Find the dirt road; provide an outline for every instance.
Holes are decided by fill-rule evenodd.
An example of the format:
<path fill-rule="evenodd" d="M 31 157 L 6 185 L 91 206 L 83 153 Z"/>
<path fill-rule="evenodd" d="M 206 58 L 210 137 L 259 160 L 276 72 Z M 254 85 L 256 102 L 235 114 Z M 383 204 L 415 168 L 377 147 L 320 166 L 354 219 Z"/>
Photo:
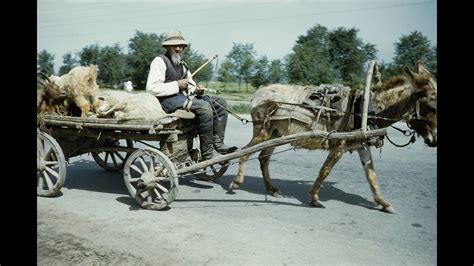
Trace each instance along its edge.
<path fill-rule="evenodd" d="M 245 184 L 234 195 L 225 190 L 237 171 L 237 165 L 231 165 L 224 176 L 212 183 L 197 180 L 192 176 L 181 177 L 178 195 L 168 210 L 154 211 L 140 209 L 125 188 L 122 173 L 104 171 L 87 155 L 71 158 L 61 198 L 37 198 L 38 248 L 38 265 L 62 264 L 141 265 L 187 265 L 296 264 L 401 265 L 405 264 L 436 265 L 437 231 L 436 149 L 429 148 L 419 138 L 416 143 L 404 148 L 397 148 L 387 142 L 381 150 L 373 150 L 375 167 L 383 195 L 395 208 L 397 214 L 386 214 L 374 206 L 372 196 L 357 154 L 345 154 L 328 177 L 321 190 L 320 197 L 325 209 L 309 207 L 309 190 L 327 154 L 322 151 L 292 150 L 273 155 L 270 166 L 273 181 L 283 192 L 284 198 L 275 198 L 265 193 L 258 160 L 252 160 L 247 164 Z M 226 140 L 228 144 L 242 146 L 250 140 L 251 124 L 243 125 L 234 118 L 229 118 Z M 396 131 L 389 130 L 390 137 L 399 143 L 408 141 Z M 276 152 L 286 149 L 283 145 Z"/>

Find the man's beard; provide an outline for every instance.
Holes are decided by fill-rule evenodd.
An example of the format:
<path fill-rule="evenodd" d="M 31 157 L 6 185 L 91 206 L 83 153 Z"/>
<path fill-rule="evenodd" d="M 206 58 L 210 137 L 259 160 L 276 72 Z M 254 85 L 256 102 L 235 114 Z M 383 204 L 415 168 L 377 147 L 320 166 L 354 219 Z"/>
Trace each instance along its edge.
<path fill-rule="evenodd" d="M 182 60 L 182 55 L 179 53 L 174 53 L 171 55 L 171 59 L 173 63 L 173 64 L 177 65 L 176 66 L 180 64 Z"/>

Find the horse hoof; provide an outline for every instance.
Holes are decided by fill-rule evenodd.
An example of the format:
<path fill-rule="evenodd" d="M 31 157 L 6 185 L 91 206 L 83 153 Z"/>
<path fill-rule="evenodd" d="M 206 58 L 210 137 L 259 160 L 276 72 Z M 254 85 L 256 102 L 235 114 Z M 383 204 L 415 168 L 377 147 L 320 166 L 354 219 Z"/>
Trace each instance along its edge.
<path fill-rule="evenodd" d="M 310 204 L 314 207 L 321 208 L 325 208 L 325 206 L 318 201 L 316 200 L 312 200 Z"/>
<path fill-rule="evenodd" d="M 382 211 L 392 214 L 396 213 L 395 212 L 394 208 L 391 206 L 387 206 L 389 207 L 384 207 L 383 206 Z"/>
<path fill-rule="evenodd" d="M 278 190 L 273 192 L 272 191 L 272 196 L 279 198 L 283 197 L 282 196 L 282 193 Z"/>
<path fill-rule="evenodd" d="M 235 189 L 238 189 L 239 187 L 239 185 L 233 182 L 231 182 L 228 188 L 229 191 L 231 191 Z"/>

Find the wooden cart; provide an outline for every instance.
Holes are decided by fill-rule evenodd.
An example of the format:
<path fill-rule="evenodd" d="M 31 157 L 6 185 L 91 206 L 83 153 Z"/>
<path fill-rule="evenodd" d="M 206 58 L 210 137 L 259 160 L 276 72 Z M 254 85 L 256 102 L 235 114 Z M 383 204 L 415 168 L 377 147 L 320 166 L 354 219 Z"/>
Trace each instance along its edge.
<path fill-rule="evenodd" d="M 99 166 L 107 170 L 116 171 L 124 170 L 124 177 L 127 188 L 130 193 L 142 207 L 150 209 L 160 209 L 165 207 L 175 199 L 178 185 L 176 170 L 196 163 L 200 159 L 199 142 L 191 115 L 186 119 L 183 115 L 165 117 L 156 121 L 144 120 L 136 120 L 122 121 L 115 119 L 87 118 L 53 115 L 43 115 L 38 118 L 37 147 L 37 195 L 48 197 L 58 196 L 66 178 L 66 162 L 69 158 L 83 154 L 90 153 Z M 202 180 L 211 181 L 223 175 L 228 167 L 227 163 L 219 163 L 202 168 L 192 173 Z M 136 142 L 144 144 L 147 148 L 134 148 Z M 150 144 L 151 141 L 159 141 L 159 148 Z M 156 186 L 151 191 L 150 186 Z M 156 180 L 155 176 L 161 177 Z"/>
<path fill-rule="evenodd" d="M 333 139 L 352 139 L 367 140 L 377 136 L 386 135 L 386 128 L 377 130 L 354 132 L 327 132 L 315 130 L 277 138 L 225 155 L 220 155 L 209 160 L 200 161 L 199 143 L 193 119 L 187 119 L 177 116 L 169 116 L 155 121 L 143 120 L 120 121 L 116 119 L 86 118 L 51 115 L 42 115 L 38 118 L 37 147 L 37 195 L 46 197 L 57 196 L 61 194 L 60 190 L 65 181 L 66 173 L 66 161 L 72 157 L 87 153 L 91 153 L 95 161 L 103 168 L 107 170 L 118 171 L 123 170 L 125 184 L 130 194 L 142 208 L 157 210 L 167 207 L 176 198 L 178 189 L 178 177 L 187 174 L 192 174 L 203 180 L 211 181 L 223 175 L 227 169 L 229 161 L 264 149 L 271 146 L 279 146 L 305 138 L 318 137 Z M 142 143 L 144 148 L 134 148 L 134 143 Z M 148 142 L 159 141 L 159 147 L 155 147 Z"/>

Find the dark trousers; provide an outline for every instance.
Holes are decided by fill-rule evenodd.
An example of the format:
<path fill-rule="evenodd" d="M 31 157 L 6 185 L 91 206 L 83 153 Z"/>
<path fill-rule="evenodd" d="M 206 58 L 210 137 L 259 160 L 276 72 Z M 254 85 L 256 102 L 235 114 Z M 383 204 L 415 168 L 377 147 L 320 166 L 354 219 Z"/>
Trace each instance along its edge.
<path fill-rule="evenodd" d="M 209 132 L 214 132 L 214 131 L 218 124 L 223 125 L 224 129 L 226 127 L 228 115 L 226 110 L 227 104 L 223 98 L 214 96 L 203 95 L 194 97 L 190 109 L 196 116 L 195 120 L 198 128 L 198 134 L 203 134 Z M 171 113 L 179 109 L 183 108 L 183 103 L 187 100 L 186 96 L 180 94 L 178 95 L 174 95 L 157 98 L 159 99 L 163 109 L 167 113 Z"/>

